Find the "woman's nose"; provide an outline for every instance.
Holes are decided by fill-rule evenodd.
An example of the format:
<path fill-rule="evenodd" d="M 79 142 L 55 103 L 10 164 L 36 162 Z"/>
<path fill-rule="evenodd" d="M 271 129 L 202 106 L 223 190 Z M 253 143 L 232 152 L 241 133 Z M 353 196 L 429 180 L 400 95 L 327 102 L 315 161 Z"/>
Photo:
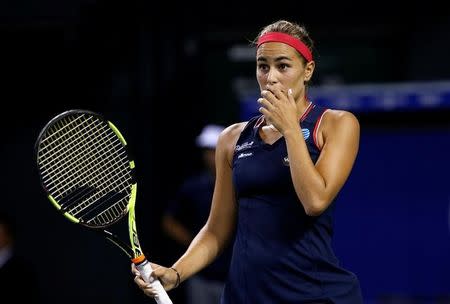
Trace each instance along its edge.
<path fill-rule="evenodd" d="M 267 74 L 267 80 L 268 84 L 272 84 L 272 85 L 277 83 L 278 82 L 276 74 L 276 71 L 274 69 L 270 69 L 268 73 Z"/>

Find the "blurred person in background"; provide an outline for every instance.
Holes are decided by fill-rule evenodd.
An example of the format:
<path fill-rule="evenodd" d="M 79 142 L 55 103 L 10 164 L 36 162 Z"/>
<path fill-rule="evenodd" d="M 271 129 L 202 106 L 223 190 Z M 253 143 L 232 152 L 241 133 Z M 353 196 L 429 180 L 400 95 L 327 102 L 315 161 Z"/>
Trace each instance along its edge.
<path fill-rule="evenodd" d="M 341 266 L 332 248 L 334 204 L 335 199 L 350 174 L 358 152 L 360 129 L 358 119 L 348 111 L 322 108 L 307 97 L 307 87 L 312 78 L 315 67 L 313 42 L 304 26 L 281 20 L 264 27 L 255 40 L 256 52 L 256 74 L 261 96 L 258 100 L 260 114 L 247 121 L 234 124 L 226 128 L 220 135 L 216 150 L 216 180 L 211 211 L 208 220 L 185 252 L 171 267 L 155 266 L 152 276 L 159 279 L 166 290 L 171 290 L 203 269 L 213 261 L 234 238 L 232 258 L 228 277 L 221 300 L 221 304 L 267 303 L 311 303 L 359 304 L 363 303 L 359 281 L 355 274 Z M 155 290 L 141 278 L 139 272 L 132 266 L 136 284 L 150 297 L 156 296 Z"/>
<path fill-rule="evenodd" d="M 224 127 L 219 125 L 209 124 L 204 127 L 201 132 L 196 138 L 196 145 L 201 152 L 203 167 L 200 173 L 189 177 L 181 186 L 174 198 L 169 204 L 162 221 L 163 229 L 171 239 L 181 246 L 183 251 L 187 249 L 195 236 L 201 229 L 207 221 L 210 210 L 214 187 L 216 170 L 215 161 L 215 151 L 218 138 Z M 227 275 L 231 256 L 231 247 L 222 253 L 214 262 L 194 276 L 187 280 L 185 286 L 187 294 L 187 299 L 189 304 L 210 304 L 219 303 Z"/>
<path fill-rule="evenodd" d="M 4 304 L 13 303 L 27 303 L 31 304 L 36 303 L 40 303 L 40 295 L 37 277 L 33 265 L 23 256 L 19 254 L 15 245 L 16 237 L 16 228 L 15 223 L 11 216 L 5 212 L 0 210 L 0 303 Z M 17 284 L 20 282 L 25 282 L 25 289 L 18 290 Z"/>

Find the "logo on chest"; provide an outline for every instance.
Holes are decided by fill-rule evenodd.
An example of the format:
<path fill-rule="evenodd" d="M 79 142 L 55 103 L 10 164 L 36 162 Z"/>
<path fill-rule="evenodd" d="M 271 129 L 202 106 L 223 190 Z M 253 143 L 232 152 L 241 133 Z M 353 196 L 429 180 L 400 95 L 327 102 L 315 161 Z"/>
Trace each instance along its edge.
<path fill-rule="evenodd" d="M 245 142 L 239 145 L 236 145 L 235 151 L 238 152 L 242 150 L 248 149 L 248 148 L 252 147 L 252 146 L 254 142 L 252 141 L 250 142 Z"/>
<path fill-rule="evenodd" d="M 237 158 L 239 159 L 248 157 L 253 155 L 253 153 L 251 152 L 247 153 L 240 153 Z"/>
<path fill-rule="evenodd" d="M 283 159 L 283 165 L 288 166 L 289 166 L 289 160 L 288 156 L 285 156 Z"/>
<path fill-rule="evenodd" d="M 302 133 L 305 140 L 309 138 L 310 134 L 310 133 L 309 129 L 304 128 L 303 130 L 302 128 Z"/>

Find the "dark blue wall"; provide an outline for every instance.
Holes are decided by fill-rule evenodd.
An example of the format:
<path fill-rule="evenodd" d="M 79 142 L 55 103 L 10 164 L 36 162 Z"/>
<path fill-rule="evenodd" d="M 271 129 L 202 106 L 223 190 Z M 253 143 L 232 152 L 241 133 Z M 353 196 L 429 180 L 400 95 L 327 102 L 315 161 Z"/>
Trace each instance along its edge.
<path fill-rule="evenodd" d="M 429 128 L 401 129 L 363 128 L 359 154 L 353 171 L 336 202 L 335 249 L 344 266 L 355 272 L 360 278 L 364 296 L 369 301 L 388 294 L 410 295 L 431 299 L 443 294 L 450 295 L 450 281 L 448 277 L 450 270 L 450 181 L 449 177 L 450 167 L 450 130 Z"/>

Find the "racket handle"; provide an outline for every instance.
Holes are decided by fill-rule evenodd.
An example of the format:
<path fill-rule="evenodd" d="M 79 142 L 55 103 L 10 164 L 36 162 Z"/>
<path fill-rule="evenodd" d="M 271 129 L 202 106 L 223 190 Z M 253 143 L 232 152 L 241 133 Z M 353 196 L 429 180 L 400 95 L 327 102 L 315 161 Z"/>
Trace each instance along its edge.
<path fill-rule="evenodd" d="M 167 293 L 159 280 L 152 277 L 151 274 L 153 270 L 149 261 L 145 260 L 139 264 L 135 264 L 143 279 L 147 282 L 151 284 L 152 288 L 156 289 L 158 295 L 159 296 L 154 298 L 157 303 L 160 304 L 173 304 Z"/>

